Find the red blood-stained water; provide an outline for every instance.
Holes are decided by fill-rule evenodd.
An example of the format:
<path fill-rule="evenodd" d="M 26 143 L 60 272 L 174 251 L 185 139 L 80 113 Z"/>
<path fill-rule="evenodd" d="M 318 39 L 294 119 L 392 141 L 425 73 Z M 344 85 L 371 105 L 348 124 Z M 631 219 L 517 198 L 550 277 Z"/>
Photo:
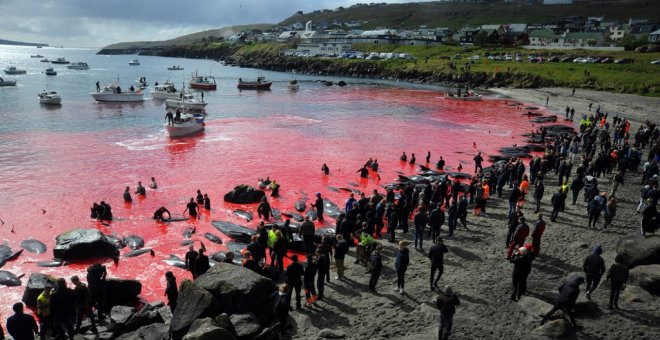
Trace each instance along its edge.
<path fill-rule="evenodd" d="M 19 249 L 22 240 L 32 238 L 42 240 L 49 248 L 45 254 L 23 253 L 18 259 L 9 262 L 1 269 L 24 275 L 24 285 L 31 272 L 41 272 L 67 278 L 73 275 L 85 276 L 86 262 L 57 268 L 37 268 L 36 262 L 51 259 L 55 236 L 71 228 L 96 228 L 105 233 L 119 236 L 140 235 L 155 252 L 155 257 L 146 254 L 133 258 L 122 258 L 117 267 L 108 259 L 104 260 L 110 277 L 137 279 L 143 283 L 142 296 L 147 300 L 164 299 L 165 271 L 173 271 L 179 281 L 190 277 L 186 271 L 168 265 L 162 261 L 173 253 L 183 258 L 187 247 L 180 246 L 184 226 L 196 226 L 195 240 L 203 240 L 210 254 L 227 248 L 207 241 L 202 235 L 209 231 L 227 242 L 228 238 L 212 227 L 211 220 L 227 220 L 252 226 L 257 224 L 256 205 L 239 206 L 224 203 L 221 197 L 239 183 L 256 186 L 257 178 L 269 176 L 281 183 L 281 197 L 271 200 L 273 207 L 285 212 L 294 211 L 293 204 L 305 192 L 309 204 L 317 191 L 341 207 L 349 195 L 328 188 L 351 187 L 350 182 L 358 183 L 360 191 L 369 192 L 395 180 L 399 171 L 411 176 L 418 169 L 398 161 L 401 152 L 415 153 L 418 164 L 425 164 L 426 151 L 431 151 L 431 168 L 443 156 L 450 171 L 462 163 L 466 173 L 473 170 L 472 158 L 477 151 L 482 151 L 485 158 L 501 147 L 526 144 L 520 134 L 536 128 L 520 113 L 527 112 L 510 101 L 485 99 L 479 102 L 466 102 L 443 99 L 442 94 L 432 91 L 364 86 L 346 90 L 323 91 L 321 87 L 304 95 L 290 96 L 266 93 L 276 112 L 269 115 L 210 117 L 204 134 L 172 141 L 161 128 L 158 133 L 145 133 L 142 126 L 95 131 L 69 132 L 24 131 L 2 134 L 4 156 L 0 156 L 0 217 L 5 223 L 0 229 L 0 236 L 14 249 Z M 157 223 L 150 218 L 160 205 L 169 208 L 174 215 L 181 215 L 187 202 L 198 189 L 211 196 L 212 211 L 203 211 L 197 220 L 172 223 Z M 89 218 L 91 204 L 102 200 L 111 204 L 115 219 L 108 227 Z M 148 187 L 152 175 L 160 185 L 157 190 L 148 190 L 145 198 L 134 196 L 133 204 L 124 204 L 122 198 L 123 188 L 128 185 L 134 193 L 138 180 Z M 8 316 L 11 303 L 20 300 L 24 287 L 0 287 L 0 312 Z M 356 172 L 369 157 L 377 158 L 381 166 L 379 176 L 360 181 Z M 236 207 L 255 213 L 255 220 L 247 223 L 231 213 Z M 319 169 L 324 162 L 330 167 L 330 176 L 324 176 Z M 334 221 L 327 217 L 325 226 L 334 226 Z"/>

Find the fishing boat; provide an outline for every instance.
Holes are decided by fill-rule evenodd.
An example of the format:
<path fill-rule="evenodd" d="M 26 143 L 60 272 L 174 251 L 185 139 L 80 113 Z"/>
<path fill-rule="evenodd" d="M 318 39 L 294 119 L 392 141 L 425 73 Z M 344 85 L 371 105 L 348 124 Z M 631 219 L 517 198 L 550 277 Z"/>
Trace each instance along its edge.
<path fill-rule="evenodd" d="M 44 91 L 38 94 L 40 104 L 55 105 L 60 105 L 61 103 L 61 96 L 54 91 L 48 91 L 44 90 Z"/>
<path fill-rule="evenodd" d="M 30 55 L 30 58 L 42 58 L 45 56 L 38 54 L 36 55 Z"/>
<path fill-rule="evenodd" d="M 204 110 L 208 103 L 204 102 L 201 100 L 196 99 L 193 95 L 189 93 L 185 94 L 180 93 L 179 98 L 173 99 L 166 99 L 165 102 L 167 108 L 176 108 L 186 110 L 190 110 L 197 111 Z"/>
<path fill-rule="evenodd" d="M 57 75 L 57 72 L 51 67 L 47 68 L 46 67 L 45 74 L 45 75 L 49 76 L 53 76 Z"/>
<path fill-rule="evenodd" d="M 74 62 L 69 65 L 67 65 L 68 70 L 69 69 L 82 70 L 88 70 L 89 68 L 88 64 L 85 62 Z"/>
<path fill-rule="evenodd" d="M 295 79 L 291 80 L 290 80 L 287 86 L 288 89 L 292 91 L 295 91 L 299 89 L 299 85 L 297 80 Z"/>
<path fill-rule="evenodd" d="M 140 63 L 138 59 L 134 59 L 128 62 L 130 63 L 127 63 L 131 66 L 136 66 L 140 65 Z"/>
<path fill-rule="evenodd" d="M 184 68 L 179 66 L 180 65 L 175 65 L 177 66 L 173 66 L 166 68 L 169 70 L 184 70 Z"/>
<path fill-rule="evenodd" d="M 173 125 L 166 124 L 165 126 L 171 138 L 181 137 L 193 135 L 201 132 L 205 129 L 204 116 L 200 113 L 195 113 L 195 114 L 186 112 L 182 114 L 180 119 L 174 121 Z"/>
<path fill-rule="evenodd" d="M 138 79 L 135 80 L 135 82 L 139 84 L 139 88 L 143 90 L 147 87 L 148 87 L 148 82 L 146 81 L 146 77 L 143 76 Z"/>
<path fill-rule="evenodd" d="M 51 61 L 46 58 L 43 59 L 41 59 L 40 62 L 49 62 Z"/>
<path fill-rule="evenodd" d="M 457 96 L 453 94 L 447 93 L 444 97 L 445 99 L 463 101 L 480 101 L 482 100 L 482 96 L 478 94 L 474 93 L 469 93 L 466 95 Z"/>
<path fill-rule="evenodd" d="M 3 79 L 1 76 L 0 78 L 0 86 L 15 86 L 16 84 L 16 80 L 10 79 Z"/>
<path fill-rule="evenodd" d="M 165 81 L 164 83 L 159 85 L 155 85 L 153 90 L 150 93 L 153 99 L 163 99 L 161 100 L 170 99 L 180 99 L 180 95 L 177 91 L 173 83 L 169 81 Z"/>
<path fill-rule="evenodd" d="M 25 74 L 27 73 L 26 70 L 20 69 L 14 66 L 9 66 L 4 69 L 4 73 L 11 75 Z"/>
<path fill-rule="evenodd" d="M 240 77 L 237 86 L 238 89 L 243 90 L 269 90 L 272 84 L 272 82 L 264 80 L 266 78 L 262 76 L 258 76 L 256 81 L 243 81 Z"/>
<path fill-rule="evenodd" d="M 71 62 L 69 61 L 68 61 L 64 58 L 58 58 L 55 60 L 49 61 L 53 64 L 68 64 Z"/>
<path fill-rule="evenodd" d="M 144 94 L 141 90 L 124 92 L 120 87 L 118 81 L 117 81 L 105 86 L 101 91 L 89 94 L 97 101 L 104 102 L 139 102 L 144 101 Z"/>
<path fill-rule="evenodd" d="M 192 78 L 188 81 L 191 88 L 205 90 L 216 90 L 217 86 L 214 76 L 200 76 L 196 72 L 192 74 Z"/>

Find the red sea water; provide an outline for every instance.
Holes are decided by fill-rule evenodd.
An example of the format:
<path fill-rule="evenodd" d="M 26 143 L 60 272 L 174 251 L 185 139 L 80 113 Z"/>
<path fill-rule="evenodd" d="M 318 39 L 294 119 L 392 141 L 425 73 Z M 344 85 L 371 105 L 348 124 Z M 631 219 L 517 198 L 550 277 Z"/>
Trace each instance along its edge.
<path fill-rule="evenodd" d="M 474 153 L 494 154 L 501 147 L 525 143 L 520 134 L 536 128 L 513 102 L 500 99 L 485 99 L 480 102 L 460 102 L 443 99 L 443 93 L 436 89 L 407 87 L 393 83 L 346 79 L 347 87 L 326 87 L 317 82 L 318 77 L 295 75 L 301 82 L 299 92 L 288 92 L 285 85 L 292 75 L 226 67 L 211 61 L 145 57 L 139 56 L 142 66 L 130 67 L 126 63 L 135 56 L 97 56 L 90 50 L 12 48 L 0 50 L 0 67 L 11 63 L 28 68 L 28 75 L 12 77 L 20 80 L 17 88 L 0 88 L 0 218 L 4 223 L 0 228 L 0 239 L 17 251 L 23 239 L 36 238 L 50 247 L 45 254 L 24 253 L 1 268 L 23 276 L 24 286 L 31 272 L 40 272 L 61 277 L 84 276 L 87 262 L 56 268 L 37 268 L 36 262 L 51 259 L 55 236 L 72 228 L 96 228 L 105 233 L 120 236 L 139 235 L 156 254 L 121 259 L 117 267 L 110 259 L 98 259 L 107 265 L 109 276 L 140 280 L 143 284 L 142 296 L 147 300 L 164 299 L 165 271 L 173 271 L 180 282 L 191 276 L 186 271 L 167 265 L 163 260 L 173 253 L 183 258 L 187 247 L 180 246 L 183 228 L 193 224 L 197 230 L 194 239 L 204 241 L 209 255 L 227 248 L 207 241 L 202 235 L 209 231 L 227 242 L 227 238 L 212 227 L 211 220 L 227 220 L 256 227 L 256 205 L 238 206 L 224 203 L 221 197 L 239 183 L 256 185 L 258 177 L 270 176 L 281 184 L 281 197 L 270 202 L 283 212 L 292 211 L 294 202 L 305 192 L 311 201 L 316 191 L 342 207 L 347 193 L 331 191 L 329 187 L 351 187 L 350 182 L 356 183 L 367 193 L 395 180 L 399 171 L 409 175 L 416 173 L 416 167 L 398 162 L 401 152 L 415 153 L 418 164 L 425 164 L 426 151 L 431 151 L 431 168 L 442 155 L 452 171 L 462 162 L 465 172 L 472 172 Z M 206 93 L 208 120 L 204 134 L 188 138 L 170 139 L 163 126 L 164 106 L 162 102 L 149 100 L 142 104 L 118 105 L 94 103 L 89 95 L 95 81 L 110 82 L 120 73 L 123 87 L 128 88 L 133 79 L 145 75 L 150 82 L 169 79 L 181 84 L 194 69 L 215 76 L 219 83 L 218 91 Z M 204 211 L 197 220 L 158 224 L 150 218 L 154 210 L 162 205 L 181 216 L 187 202 L 198 189 L 211 196 L 212 211 Z M 93 69 L 86 71 L 60 70 L 60 75 L 50 79 L 40 73 L 46 65 L 26 56 L 39 52 L 53 59 L 62 55 L 73 61 L 87 61 Z M 235 87 L 236 78 L 248 79 L 260 74 L 276 81 L 270 92 L 239 92 Z M 115 220 L 107 226 L 89 218 L 89 207 L 102 199 L 112 205 Z M 133 193 L 139 180 L 147 187 L 151 176 L 157 178 L 158 190 L 148 190 L 145 198 L 134 197 L 133 204 L 123 204 L 122 195 L 125 186 L 130 186 Z M 8 316 L 11 304 L 21 298 L 24 287 L 0 287 L 0 315 Z M 63 104 L 59 109 L 39 106 L 36 94 L 46 86 L 63 94 Z M 381 165 L 380 176 L 360 181 L 356 172 L 369 157 L 377 158 Z M 250 224 L 230 213 L 237 208 L 253 211 L 255 218 Z M 186 71 L 166 71 L 168 65 L 183 65 Z M 330 167 L 330 175 L 323 176 L 320 169 L 324 162 Z M 334 221 L 327 217 L 325 226 L 334 226 Z"/>

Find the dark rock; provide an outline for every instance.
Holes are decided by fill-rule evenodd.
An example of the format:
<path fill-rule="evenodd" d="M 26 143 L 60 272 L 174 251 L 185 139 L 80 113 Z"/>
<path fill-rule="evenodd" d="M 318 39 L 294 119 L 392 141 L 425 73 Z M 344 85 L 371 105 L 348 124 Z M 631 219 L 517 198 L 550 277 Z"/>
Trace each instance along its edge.
<path fill-rule="evenodd" d="M 120 254 L 115 244 L 99 231 L 95 229 L 73 229 L 57 236 L 56 239 L 56 244 L 53 250 L 54 257 L 58 259 L 83 259 L 99 257 L 116 257 Z"/>
<path fill-rule="evenodd" d="M 55 287 L 56 278 L 44 274 L 38 273 L 32 273 L 30 276 L 23 295 L 22 300 L 27 306 L 32 307 L 36 307 L 36 302 L 38 297 L 43 291 L 46 285 L 50 286 Z"/>
<path fill-rule="evenodd" d="M 235 335 L 237 333 L 236 332 L 231 322 L 230 317 L 227 313 L 223 313 L 219 315 L 214 319 L 217 325 L 221 328 L 223 328 Z"/>
<path fill-rule="evenodd" d="M 157 323 L 142 327 L 137 330 L 133 332 L 124 334 L 115 339 L 117 340 L 170 340 L 169 332 L 169 328 L 167 324 L 161 323 Z"/>
<path fill-rule="evenodd" d="M 214 340 L 218 339 L 227 340 L 236 340 L 236 337 L 229 331 L 219 326 L 213 319 L 209 318 L 203 319 L 198 319 L 194 321 L 189 330 L 187 334 L 183 338 L 183 340 Z"/>
<path fill-rule="evenodd" d="M 201 288 L 189 280 L 185 280 L 180 286 L 177 307 L 174 311 L 170 327 L 174 337 L 178 339 L 185 335 L 194 320 L 201 317 L 212 316 L 219 314 L 219 306 L 218 302 L 211 293 Z M 215 265 L 210 271 L 219 265 Z"/>
<path fill-rule="evenodd" d="M 644 289 L 650 293 L 656 295 L 660 295 L 660 265 L 656 264 L 652 265 L 648 265 L 638 266 L 630 270 L 630 284 L 638 286 Z"/>
<path fill-rule="evenodd" d="M 106 299 L 111 305 L 132 304 L 136 301 L 138 296 L 141 292 L 142 285 L 139 281 L 135 280 L 113 279 L 106 279 Z"/>
<path fill-rule="evenodd" d="M 135 308 L 127 306 L 114 306 L 110 312 L 110 320 L 115 324 L 120 325 L 124 325 L 133 315 L 135 311 Z"/>
<path fill-rule="evenodd" d="M 318 337 L 322 338 L 331 339 L 342 339 L 346 337 L 345 333 L 339 330 L 335 330 L 326 328 L 323 329 L 318 332 Z"/>
<path fill-rule="evenodd" d="M 625 264 L 630 268 L 631 268 L 641 265 L 660 264 L 660 237 L 656 236 L 653 236 L 645 238 L 641 238 L 637 236 L 623 237 L 616 246 L 617 254 L 623 255 Z"/>
<path fill-rule="evenodd" d="M 627 285 L 624 290 L 621 294 L 621 299 L 629 303 L 636 302 L 646 303 L 650 303 L 654 299 L 649 292 L 637 286 L 631 285 Z"/>
<path fill-rule="evenodd" d="M 257 314 L 267 309 L 271 302 L 270 297 L 276 290 L 276 286 L 274 282 L 252 271 L 239 266 L 225 263 L 218 263 L 207 272 L 196 279 L 195 284 L 204 289 L 212 293 L 217 300 L 221 312 L 234 313 L 244 313 L 251 312 Z"/>
<path fill-rule="evenodd" d="M 563 338 L 568 332 L 570 328 L 570 324 L 563 319 L 556 320 L 550 321 L 543 325 L 533 330 L 532 334 L 539 336 L 544 336 L 550 338 Z"/>
<path fill-rule="evenodd" d="M 164 322 L 164 323 L 169 325 L 171 322 L 173 315 L 171 310 L 169 306 L 163 306 L 157 309 L 157 312 L 160 316 Z"/>
<path fill-rule="evenodd" d="M 259 203 L 264 196 L 265 198 L 265 191 L 259 190 L 247 185 L 238 185 L 231 191 L 224 195 L 224 201 L 232 203 L 240 204 L 244 204 Z"/>
<path fill-rule="evenodd" d="M 261 327 L 257 318 L 254 314 L 250 313 L 245 314 L 234 314 L 230 316 L 230 320 L 236 332 L 237 338 L 240 340 L 244 340 L 249 339 L 259 334 Z"/>
<path fill-rule="evenodd" d="M 157 310 L 165 305 L 161 302 L 154 303 L 150 303 L 143 306 L 137 313 L 133 314 L 131 318 L 126 321 L 123 328 L 127 331 L 131 331 L 136 330 L 144 326 L 157 323 L 164 323 L 164 320 L 160 316 Z"/>

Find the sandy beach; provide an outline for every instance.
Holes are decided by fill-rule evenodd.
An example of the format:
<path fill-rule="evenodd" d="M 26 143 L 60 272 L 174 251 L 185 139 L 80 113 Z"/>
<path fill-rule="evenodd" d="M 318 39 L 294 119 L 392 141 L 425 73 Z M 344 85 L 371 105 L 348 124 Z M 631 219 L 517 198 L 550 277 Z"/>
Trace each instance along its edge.
<path fill-rule="evenodd" d="M 505 260 L 507 197 L 509 189 L 505 189 L 504 199 L 490 199 L 487 217 L 468 216 L 468 230 L 458 227 L 454 237 L 445 241 L 451 252 L 445 256 L 445 269 L 439 286 L 450 285 L 458 292 L 461 303 L 454 317 L 453 339 L 493 339 L 532 335 L 536 338 L 546 338 L 539 329 L 540 314 L 548 311 L 553 301 L 546 297 L 556 293 L 558 287 L 569 273 L 582 271 L 583 261 L 596 245 L 602 245 L 606 269 L 614 262 L 616 244 L 624 236 L 639 236 L 638 216 L 635 211 L 638 202 L 640 172 L 629 172 L 619 193 L 618 212 L 611 226 L 605 231 L 601 220 L 598 229 L 587 229 L 586 203 L 579 199 L 575 206 L 568 199 L 565 211 L 560 213 L 556 222 L 549 222 L 550 198 L 557 188 L 557 177 L 553 174 L 548 174 L 541 210 L 548 224 L 541 246 L 541 255 L 535 260 L 528 281 L 528 294 L 518 302 L 510 301 L 512 264 Z M 344 281 L 333 280 L 326 287 L 325 299 L 314 306 L 290 313 L 295 324 L 292 339 L 335 338 L 358 339 L 437 339 L 439 313 L 434 303 L 437 294 L 429 289 L 429 260 L 426 253 L 432 244 L 427 238 L 423 251 L 414 250 L 411 243 L 411 263 L 407 272 L 405 294 L 396 293 L 396 274 L 393 268 L 396 245 L 385 240 L 378 240 L 384 247 L 384 269 L 375 296 L 367 288 L 369 278 L 365 268 L 353 263 L 355 254 L 353 249 L 345 261 L 350 268 Z M 621 310 L 608 310 L 610 284 L 604 279 L 591 297 L 594 303 L 587 303 L 583 284 L 578 302 L 585 307 L 577 311 L 577 322 L 585 328 L 568 331 L 568 339 L 657 339 L 660 333 L 660 301 L 644 291 L 629 289 L 623 292 L 620 301 Z M 579 90 L 572 96 L 571 89 L 546 88 L 537 90 L 499 89 L 492 91 L 525 103 L 543 106 L 549 96 L 549 106 L 560 116 L 567 105 L 576 108 L 576 117 L 588 111 L 589 102 L 593 102 L 592 113 L 599 104 L 606 112 L 616 112 L 633 122 L 631 129 L 638 129 L 640 121 L 657 118 L 660 99 L 628 95 Z M 535 220 L 529 197 L 523 211 L 528 220 Z M 609 178 L 600 177 L 601 189 L 609 189 Z M 398 229 L 397 240 L 404 239 L 412 242 L 412 233 L 404 236 Z M 441 235 L 447 235 L 446 223 Z M 642 302 L 631 302 L 635 298 Z"/>

